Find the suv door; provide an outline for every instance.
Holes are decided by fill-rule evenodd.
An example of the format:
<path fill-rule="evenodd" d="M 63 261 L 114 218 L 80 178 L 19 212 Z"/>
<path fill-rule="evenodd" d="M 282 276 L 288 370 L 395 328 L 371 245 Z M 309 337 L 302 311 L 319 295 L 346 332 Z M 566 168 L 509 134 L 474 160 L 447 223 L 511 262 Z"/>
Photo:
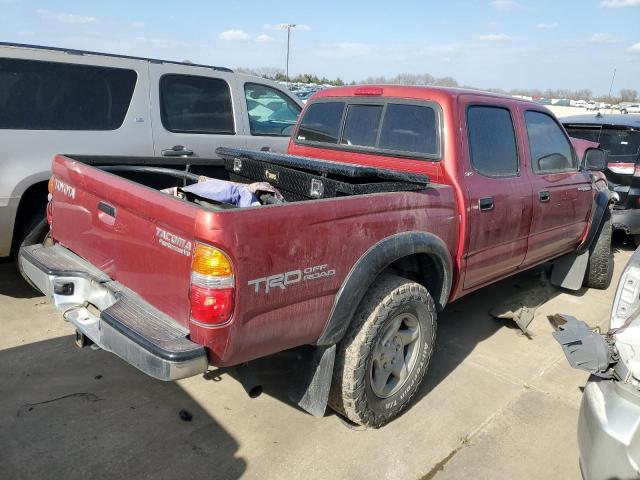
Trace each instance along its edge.
<path fill-rule="evenodd" d="M 150 64 L 151 101 L 155 155 L 160 156 L 195 156 L 209 158 L 215 157 L 215 149 L 219 146 L 242 148 L 246 146 L 244 138 L 244 123 L 238 121 L 243 110 L 237 103 L 232 88 L 235 88 L 234 74 L 201 67 L 195 67 L 167 64 Z"/>
<path fill-rule="evenodd" d="M 267 85 L 261 82 L 257 78 L 250 81 L 241 81 L 242 87 L 241 95 L 243 96 L 247 113 L 243 118 L 247 123 L 247 148 L 257 150 L 266 150 L 283 153 L 287 152 L 290 136 L 302 108 L 300 104 L 284 91 L 274 86 Z"/>
<path fill-rule="evenodd" d="M 581 239 L 588 224 L 593 202 L 593 195 L 591 178 L 587 172 L 579 170 L 579 160 L 565 131 L 551 114 L 537 109 L 524 109 L 523 114 L 531 165 L 529 172 L 533 189 L 533 215 L 526 259 L 523 266 L 528 266 L 557 257 L 575 248 Z"/>
<path fill-rule="evenodd" d="M 476 288 L 516 270 L 525 258 L 532 211 L 531 186 L 528 177 L 521 175 L 523 153 L 521 139 L 517 138 L 516 118 L 517 112 L 508 101 L 464 95 L 460 97 L 460 118 L 465 119 L 462 126 L 462 138 L 466 140 L 462 153 L 464 168 L 462 174 L 462 182 L 467 204 L 467 249 L 465 275 L 463 289 Z"/>

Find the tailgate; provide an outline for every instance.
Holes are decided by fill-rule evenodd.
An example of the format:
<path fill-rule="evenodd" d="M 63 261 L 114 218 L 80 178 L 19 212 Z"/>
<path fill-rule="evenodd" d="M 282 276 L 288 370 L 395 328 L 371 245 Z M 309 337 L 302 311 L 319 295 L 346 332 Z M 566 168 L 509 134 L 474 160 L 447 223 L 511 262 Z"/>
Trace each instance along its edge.
<path fill-rule="evenodd" d="M 56 156 L 52 169 L 54 175 L 52 232 L 53 238 L 116 280 L 132 290 L 156 307 L 184 325 L 188 326 L 190 273 L 194 226 L 198 208 L 185 202 L 181 202 L 155 190 L 63 156 Z"/>

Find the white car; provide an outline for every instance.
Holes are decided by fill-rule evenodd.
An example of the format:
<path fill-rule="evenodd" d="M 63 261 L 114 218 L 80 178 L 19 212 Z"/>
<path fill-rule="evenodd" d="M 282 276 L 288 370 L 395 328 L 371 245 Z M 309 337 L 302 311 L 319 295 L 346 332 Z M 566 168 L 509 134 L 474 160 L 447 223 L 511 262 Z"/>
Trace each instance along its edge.
<path fill-rule="evenodd" d="M 631 104 L 621 108 L 621 113 L 625 114 L 632 113 L 640 113 L 640 104 Z"/>
<path fill-rule="evenodd" d="M 571 367 L 588 371 L 592 374 L 585 387 L 578 422 L 578 439 L 581 471 L 585 480 L 628 479 L 640 477 L 640 248 L 632 256 L 621 275 L 613 305 L 609 331 L 603 335 L 593 331 L 586 323 L 567 315 L 556 316 L 554 319 L 560 329 L 552 334 L 562 346 Z"/>

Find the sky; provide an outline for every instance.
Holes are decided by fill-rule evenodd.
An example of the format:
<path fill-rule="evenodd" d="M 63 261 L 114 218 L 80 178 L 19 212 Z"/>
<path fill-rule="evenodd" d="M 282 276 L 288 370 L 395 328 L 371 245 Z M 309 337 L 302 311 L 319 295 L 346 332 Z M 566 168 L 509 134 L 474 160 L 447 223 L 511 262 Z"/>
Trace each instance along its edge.
<path fill-rule="evenodd" d="M 291 34 L 290 74 L 308 73 L 351 81 L 373 76 L 392 77 L 400 73 L 429 73 L 437 77 L 451 76 L 461 84 L 482 88 L 546 88 L 590 89 L 597 95 L 607 94 L 615 67 L 614 94 L 622 88 L 640 89 L 640 0 L 531 0 L 369 1 L 321 0 L 295 2 L 274 0 L 144 1 L 109 0 L 104 2 L 25 0 L 0 0 L 0 41 L 64 47 L 193 62 L 230 67 L 276 67 L 284 69 L 286 54 L 286 32 L 279 27 L 285 22 L 299 25 Z"/>

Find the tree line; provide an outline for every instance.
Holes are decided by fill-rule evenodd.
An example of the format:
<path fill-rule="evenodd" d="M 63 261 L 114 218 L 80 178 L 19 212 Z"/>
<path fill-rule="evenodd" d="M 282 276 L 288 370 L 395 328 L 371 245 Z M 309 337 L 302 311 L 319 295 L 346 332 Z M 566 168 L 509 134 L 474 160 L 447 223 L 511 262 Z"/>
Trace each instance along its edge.
<path fill-rule="evenodd" d="M 575 90 L 567 89 L 530 89 L 517 88 L 508 90 L 495 88 L 482 89 L 483 90 L 496 93 L 525 96 L 535 98 L 548 98 L 578 100 L 592 100 L 610 103 L 629 102 L 639 101 L 638 91 L 634 89 L 620 89 L 617 96 L 610 97 L 606 95 L 596 96 L 588 89 L 579 89 Z M 449 76 L 443 77 L 436 77 L 427 73 L 423 74 L 401 73 L 393 77 L 377 76 L 368 77 L 359 82 L 351 81 L 348 85 L 366 84 L 427 85 L 449 87 L 476 88 L 472 86 L 461 85 L 453 78 Z M 240 67 L 236 71 L 254 75 L 278 81 L 287 81 L 284 70 L 273 67 L 265 67 L 253 69 Z M 339 86 L 347 84 L 339 78 L 333 79 L 318 76 L 314 74 L 305 73 L 290 77 L 289 81 L 293 83 L 310 83 Z"/>

